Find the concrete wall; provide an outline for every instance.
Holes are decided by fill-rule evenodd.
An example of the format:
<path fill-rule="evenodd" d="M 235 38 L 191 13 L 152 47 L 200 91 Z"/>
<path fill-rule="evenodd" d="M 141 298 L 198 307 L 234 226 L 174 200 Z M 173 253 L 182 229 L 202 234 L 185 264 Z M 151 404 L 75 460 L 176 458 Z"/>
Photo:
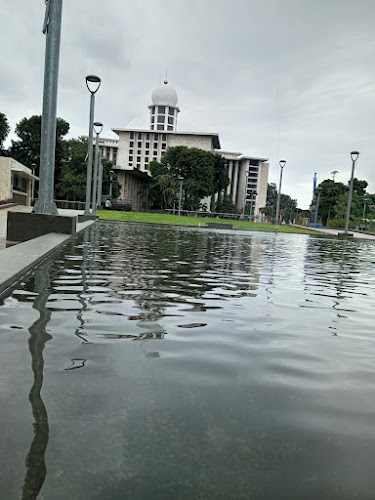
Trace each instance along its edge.
<path fill-rule="evenodd" d="M 121 186 L 121 190 L 119 198 L 125 200 L 132 202 L 132 208 L 139 211 L 145 209 L 146 200 L 145 195 L 145 182 L 142 178 L 138 177 L 129 171 L 122 171 L 116 169 L 117 179 Z"/>
<path fill-rule="evenodd" d="M 185 146 L 191 148 L 198 148 L 207 151 L 213 152 L 214 150 L 212 141 L 212 137 L 200 135 L 168 134 L 167 138 L 168 140 L 168 147 L 181 146 Z"/>
<path fill-rule="evenodd" d="M 258 181 L 258 192 L 257 201 L 256 205 L 258 210 L 266 206 L 267 194 L 268 181 L 269 173 L 269 163 L 263 162 L 259 164 Z"/>
<path fill-rule="evenodd" d="M 3 200 L 11 198 L 11 172 L 12 158 L 0 157 L 0 200 Z"/>

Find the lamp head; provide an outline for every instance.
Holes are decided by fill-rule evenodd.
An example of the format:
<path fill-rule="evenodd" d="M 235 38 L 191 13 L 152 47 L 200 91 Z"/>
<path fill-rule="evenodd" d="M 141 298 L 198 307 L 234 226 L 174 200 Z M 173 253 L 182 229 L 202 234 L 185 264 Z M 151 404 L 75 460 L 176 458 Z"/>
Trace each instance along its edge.
<path fill-rule="evenodd" d="M 85 81 L 86 79 L 86 85 L 89 91 L 92 95 L 96 93 L 99 89 L 101 84 L 101 80 L 98 76 L 94 75 L 87 75 Z"/>
<path fill-rule="evenodd" d="M 279 162 L 280 168 L 281 168 L 283 169 L 286 163 L 286 160 L 280 160 Z"/>
<path fill-rule="evenodd" d="M 357 161 L 359 154 L 359 152 L 357 151 L 352 151 L 351 154 L 351 158 L 354 163 Z"/>
<path fill-rule="evenodd" d="M 94 132 L 98 135 L 102 132 L 103 128 L 103 124 L 100 122 L 94 122 L 93 126 L 94 128 Z"/>

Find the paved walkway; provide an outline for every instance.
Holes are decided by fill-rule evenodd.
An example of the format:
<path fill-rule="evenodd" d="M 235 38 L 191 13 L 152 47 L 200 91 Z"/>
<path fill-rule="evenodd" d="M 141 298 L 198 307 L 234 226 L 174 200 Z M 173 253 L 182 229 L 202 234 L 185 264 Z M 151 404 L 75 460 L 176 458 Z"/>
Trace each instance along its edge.
<path fill-rule="evenodd" d="M 307 226 L 294 225 L 298 227 L 310 230 L 314 232 L 318 232 L 323 234 L 330 235 L 338 237 L 339 233 L 344 233 L 344 231 L 342 230 L 327 228 L 314 228 Z M 354 239 L 360 239 L 375 240 L 375 235 L 373 235 L 357 231 L 351 230 L 348 232 L 353 235 Z"/>
<path fill-rule="evenodd" d="M 8 210 L 17 211 L 25 211 L 25 206 L 19 206 L 0 210 L 0 296 L 7 293 L 8 289 L 12 286 L 28 272 L 32 269 L 41 261 L 63 244 L 71 239 L 71 235 L 59 233 L 49 233 L 15 245 L 6 248 L 6 236 L 7 214 Z M 95 220 L 88 220 L 88 221 L 77 223 L 77 233 L 89 226 L 95 223 Z M 79 215 L 83 213 L 82 211 L 59 209 L 58 211 L 60 215 Z M 27 207 L 27 211 L 31 211 L 31 207 Z"/>

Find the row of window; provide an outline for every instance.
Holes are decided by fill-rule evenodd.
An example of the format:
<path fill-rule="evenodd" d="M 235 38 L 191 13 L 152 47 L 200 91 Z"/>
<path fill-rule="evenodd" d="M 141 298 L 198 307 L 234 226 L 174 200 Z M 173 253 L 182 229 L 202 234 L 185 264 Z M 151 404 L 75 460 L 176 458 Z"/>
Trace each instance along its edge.
<path fill-rule="evenodd" d="M 157 115 L 157 123 L 165 123 L 165 116 L 163 115 Z M 168 117 L 168 124 L 174 125 L 174 118 L 172 117 Z M 153 124 L 155 121 L 155 115 L 152 115 L 151 118 L 151 123 Z"/>
<path fill-rule="evenodd" d="M 137 146 L 139 149 L 142 148 L 142 143 L 143 142 L 139 141 L 137 142 Z M 149 149 L 150 147 L 150 142 L 145 142 L 145 149 Z M 131 149 L 134 148 L 134 141 L 130 141 L 129 146 Z M 166 144 L 164 141 L 161 145 L 162 150 L 163 149 L 166 149 Z M 153 144 L 154 149 L 158 149 L 158 143 L 156 142 L 154 142 L 154 146 Z M 164 133 L 163 135 L 165 135 Z"/>
<path fill-rule="evenodd" d="M 158 144 L 156 143 L 154 143 L 154 154 L 156 154 L 158 149 Z M 148 147 L 146 142 L 145 156 L 149 154 L 149 144 Z M 164 150 L 166 150 L 166 143 L 162 143 L 161 145 L 161 149 Z M 134 153 L 134 149 L 131 147 L 129 150 L 129 155 L 131 155 Z M 142 152 L 141 149 L 137 149 L 137 153 L 139 156 Z"/>
<path fill-rule="evenodd" d="M 144 138 L 148 141 L 151 140 L 151 135 L 148 131 L 147 133 L 138 132 L 137 135 L 138 142 Z M 154 141 L 158 141 L 159 139 L 159 134 L 161 137 L 162 141 L 166 141 L 167 139 L 166 134 L 162 134 L 154 133 L 153 136 Z M 131 141 L 135 139 L 135 132 L 130 132 L 130 139 Z"/>
<path fill-rule="evenodd" d="M 112 163 L 115 164 L 116 164 L 117 158 L 117 148 L 113 148 L 113 154 Z M 110 160 L 110 147 L 106 147 L 105 156 L 107 160 Z M 104 159 L 104 147 L 101 147 L 101 154 Z"/>
<path fill-rule="evenodd" d="M 169 125 L 166 127 L 162 124 L 157 124 L 156 128 L 154 124 L 151 124 L 151 130 L 160 130 L 158 131 L 164 130 L 173 131 L 173 126 Z"/>
<path fill-rule="evenodd" d="M 165 114 L 166 112 L 166 107 L 164 106 L 156 106 L 158 107 L 152 106 L 151 109 L 151 114 L 155 114 L 156 107 L 157 109 L 159 114 Z M 168 113 L 170 116 L 174 116 L 175 109 L 173 107 L 169 107 L 168 112 Z"/>
<path fill-rule="evenodd" d="M 137 156 L 136 161 L 136 167 L 139 168 L 141 167 L 141 157 Z M 147 166 L 149 162 L 150 158 L 149 157 L 145 157 L 145 161 L 144 162 L 145 166 Z M 133 166 L 133 156 L 130 160 L 130 156 L 128 164 L 129 166 Z M 155 155 L 150 159 L 155 160 L 157 160 L 157 156 Z M 161 155 L 163 156 L 165 152 L 162 152 Z"/>

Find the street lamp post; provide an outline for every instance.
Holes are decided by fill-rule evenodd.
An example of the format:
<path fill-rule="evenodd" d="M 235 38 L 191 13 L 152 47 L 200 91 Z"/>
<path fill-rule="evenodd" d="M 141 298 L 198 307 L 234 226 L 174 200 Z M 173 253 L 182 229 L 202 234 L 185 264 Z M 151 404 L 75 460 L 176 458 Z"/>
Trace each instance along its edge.
<path fill-rule="evenodd" d="M 354 174 L 355 164 L 357 160 L 359 155 L 359 151 L 351 151 L 352 166 L 350 184 L 348 202 L 347 209 L 345 226 L 345 230 L 344 234 L 348 236 L 349 222 L 350 214 L 352 198 L 353 186 Z"/>
<path fill-rule="evenodd" d="M 317 189 L 318 195 L 316 208 L 315 215 L 315 226 L 316 226 L 318 219 L 319 204 L 320 200 L 320 196 L 322 191 L 322 187 L 318 187 Z"/>
<path fill-rule="evenodd" d="M 99 172 L 98 185 L 97 204 L 98 204 L 101 209 L 102 207 L 102 192 L 103 172 L 103 168 L 102 155 L 100 150 L 99 161 Z"/>
<path fill-rule="evenodd" d="M 181 176 L 179 176 L 178 179 L 180 183 L 179 194 L 179 202 L 178 211 L 178 215 L 181 215 L 182 196 L 182 187 L 184 178 Z"/>
<path fill-rule="evenodd" d="M 85 215 L 90 215 L 90 201 L 91 195 L 92 173 L 93 140 L 94 109 L 95 107 L 95 94 L 99 89 L 101 84 L 101 80 L 98 76 L 94 75 L 88 75 L 86 78 L 86 85 L 91 95 L 90 98 L 90 112 L 89 127 L 88 150 L 87 169 L 86 190 Z"/>
<path fill-rule="evenodd" d="M 46 37 L 43 101 L 41 129 L 40 160 L 39 179 L 39 191 L 38 200 L 34 207 L 33 211 L 38 214 L 53 215 L 58 215 L 57 206 L 53 200 L 54 188 L 54 177 L 56 142 L 56 119 L 59 63 L 61 31 L 62 5 L 62 0 L 49 0 L 46 4 L 45 18 L 44 22 L 43 31 Z"/>
<path fill-rule="evenodd" d="M 249 171 L 246 171 L 245 174 L 245 179 L 243 195 L 243 207 L 242 216 L 241 218 L 245 219 L 245 211 L 246 205 L 247 191 L 248 181 Z"/>
<path fill-rule="evenodd" d="M 110 202 L 112 198 L 112 192 L 113 188 L 112 186 L 113 182 L 116 178 L 117 177 L 114 171 L 110 170 L 109 174 L 110 176 L 109 197 Z"/>
<path fill-rule="evenodd" d="M 94 176 L 93 180 L 92 193 L 92 214 L 94 215 L 96 214 L 97 202 L 98 174 L 99 160 L 100 151 L 99 144 L 99 136 L 103 129 L 103 124 L 99 122 L 95 122 L 93 126 L 96 135 L 95 150 Z"/>
<path fill-rule="evenodd" d="M 365 196 L 364 201 L 364 205 L 362 219 L 364 220 L 366 215 L 367 199 Z"/>
<path fill-rule="evenodd" d="M 279 161 L 280 171 L 279 190 L 278 193 L 276 211 L 276 225 L 278 225 L 280 216 L 279 217 L 280 207 L 280 203 L 281 189 L 282 181 L 283 169 L 286 163 L 286 160 L 281 160 Z"/>

